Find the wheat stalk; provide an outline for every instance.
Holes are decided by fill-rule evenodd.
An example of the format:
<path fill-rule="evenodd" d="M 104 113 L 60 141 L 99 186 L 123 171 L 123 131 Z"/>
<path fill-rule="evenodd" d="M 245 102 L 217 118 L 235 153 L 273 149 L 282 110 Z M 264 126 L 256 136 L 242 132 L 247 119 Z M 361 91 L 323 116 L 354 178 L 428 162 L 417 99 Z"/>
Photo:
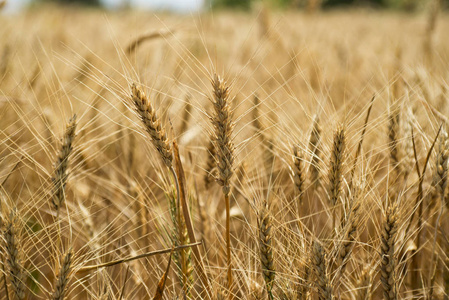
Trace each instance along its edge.
<path fill-rule="evenodd" d="M 190 290 L 192 287 L 194 282 L 193 273 L 193 268 L 191 256 L 191 249 L 187 247 L 187 249 L 172 253 L 173 259 L 177 267 L 177 274 L 183 290 L 184 294 L 190 297 Z M 171 193 L 166 195 L 169 200 L 170 210 L 170 216 L 173 223 L 174 224 L 173 229 L 171 236 L 172 244 L 176 246 L 184 245 L 189 243 L 188 234 L 184 219 L 181 213 L 181 208 L 177 206 L 175 193 Z"/>

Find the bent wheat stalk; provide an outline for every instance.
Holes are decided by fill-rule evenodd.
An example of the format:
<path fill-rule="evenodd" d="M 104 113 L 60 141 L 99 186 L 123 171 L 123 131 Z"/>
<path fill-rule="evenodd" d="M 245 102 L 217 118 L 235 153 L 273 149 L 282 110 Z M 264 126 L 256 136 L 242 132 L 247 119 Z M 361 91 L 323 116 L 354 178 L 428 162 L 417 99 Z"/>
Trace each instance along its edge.
<path fill-rule="evenodd" d="M 169 253 L 172 251 L 179 251 L 182 249 L 197 246 L 203 243 L 199 242 L 195 242 L 197 243 L 193 243 L 176 247 L 153 251 L 138 255 L 127 258 L 112 261 L 100 264 L 89 266 L 85 266 L 80 268 L 76 270 L 76 273 L 94 270 L 96 270 L 100 268 L 104 268 L 109 267 L 128 262 L 139 259 L 162 254 Z"/>

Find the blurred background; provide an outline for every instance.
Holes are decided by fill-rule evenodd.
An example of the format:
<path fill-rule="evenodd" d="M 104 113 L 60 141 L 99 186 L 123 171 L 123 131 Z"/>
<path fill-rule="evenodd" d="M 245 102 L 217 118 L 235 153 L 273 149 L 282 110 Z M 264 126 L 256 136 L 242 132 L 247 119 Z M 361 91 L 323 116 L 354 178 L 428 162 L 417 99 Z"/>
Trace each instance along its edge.
<path fill-rule="evenodd" d="M 376 9 L 392 9 L 410 12 L 418 11 L 424 9 L 430 0 L 267 0 L 263 1 L 257 0 L 6 0 L 5 12 L 17 12 L 28 7 L 32 7 L 44 3 L 54 3 L 68 5 L 85 5 L 114 10 L 128 9 L 132 8 L 137 9 L 160 10 L 178 13 L 187 13 L 207 10 L 228 8 L 245 10 L 249 10 L 258 3 L 262 2 L 276 8 L 290 8 L 305 9 L 312 11 L 323 9 L 337 9 L 357 7 L 368 7 Z M 439 0 L 443 9 L 449 8 L 449 0 Z"/>

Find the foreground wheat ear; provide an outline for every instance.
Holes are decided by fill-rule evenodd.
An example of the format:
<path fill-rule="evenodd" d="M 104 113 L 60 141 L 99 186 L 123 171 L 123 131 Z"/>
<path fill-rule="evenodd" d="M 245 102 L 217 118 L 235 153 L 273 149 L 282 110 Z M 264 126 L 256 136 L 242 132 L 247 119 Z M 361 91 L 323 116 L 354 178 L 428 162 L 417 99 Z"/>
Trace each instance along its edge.
<path fill-rule="evenodd" d="M 138 114 L 145 126 L 146 131 L 148 132 L 151 137 L 151 141 L 157 150 L 160 154 L 164 163 L 168 168 L 172 168 L 173 157 L 172 150 L 165 131 L 162 127 L 161 122 L 152 106 L 150 101 L 140 87 L 133 83 L 131 89 L 131 96 L 136 108 Z"/>
<path fill-rule="evenodd" d="M 67 183 L 68 176 L 67 172 L 69 161 L 69 157 L 73 149 L 73 144 L 76 134 L 76 113 L 69 121 L 66 127 L 65 133 L 62 139 L 62 145 L 55 164 L 54 177 L 52 178 L 53 184 L 53 193 L 52 202 L 56 210 L 59 212 L 60 208 L 63 204 L 65 199 L 65 187 Z"/>
<path fill-rule="evenodd" d="M 217 164 L 217 181 L 222 186 L 222 190 L 225 198 L 226 212 L 226 223 L 227 265 L 227 269 L 228 285 L 230 298 L 232 298 L 232 293 L 231 289 L 232 285 L 232 273 L 230 231 L 230 205 L 229 196 L 231 188 L 230 186 L 231 178 L 233 174 L 234 152 L 234 147 L 232 134 L 233 132 L 234 124 L 232 120 L 232 111 L 230 107 L 229 88 L 219 76 L 215 74 L 212 82 L 214 97 L 213 105 L 214 107 L 214 113 L 211 120 L 215 130 L 214 142 Z"/>

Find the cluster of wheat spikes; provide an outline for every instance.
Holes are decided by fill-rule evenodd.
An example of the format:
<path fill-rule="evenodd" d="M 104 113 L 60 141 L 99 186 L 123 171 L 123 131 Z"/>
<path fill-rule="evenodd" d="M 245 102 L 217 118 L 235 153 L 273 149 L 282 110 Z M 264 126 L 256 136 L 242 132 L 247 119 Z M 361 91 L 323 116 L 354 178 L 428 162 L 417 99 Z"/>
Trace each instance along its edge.
<path fill-rule="evenodd" d="M 96 10 L 64 9 L 50 6 L 13 16 L 0 15 L 0 299 L 341 299 L 444 299 L 449 297 L 449 199 L 448 182 L 449 158 L 449 39 L 449 17 L 439 7 L 440 1 L 429 0 L 429 8 L 420 14 L 410 15 L 370 11 L 318 13 L 280 12 L 265 7 L 246 13 L 212 12 L 194 18 L 129 11 L 109 14 L 107 23 Z"/>

